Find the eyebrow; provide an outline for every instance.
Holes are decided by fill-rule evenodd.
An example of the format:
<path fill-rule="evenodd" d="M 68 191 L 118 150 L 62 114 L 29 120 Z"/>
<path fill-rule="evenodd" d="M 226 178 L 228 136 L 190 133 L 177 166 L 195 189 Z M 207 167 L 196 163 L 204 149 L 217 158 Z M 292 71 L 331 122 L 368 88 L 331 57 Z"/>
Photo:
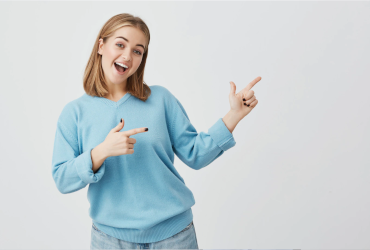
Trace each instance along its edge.
<path fill-rule="evenodd" d="M 120 36 L 115 38 L 121 38 L 128 42 L 129 42 L 127 38 Z M 145 49 L 143 45 L 142 44 L 138 44 L 135 46 L 140 46 L 144 49 Z"/>

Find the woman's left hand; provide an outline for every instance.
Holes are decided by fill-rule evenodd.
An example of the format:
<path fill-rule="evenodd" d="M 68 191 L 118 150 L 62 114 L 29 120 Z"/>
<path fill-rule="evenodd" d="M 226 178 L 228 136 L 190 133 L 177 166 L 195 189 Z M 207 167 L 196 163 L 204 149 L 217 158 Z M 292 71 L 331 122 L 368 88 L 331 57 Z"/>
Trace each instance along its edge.
<path fill-rule="evenodd" d="M 241 119 L 243 118 L 250 113 L 257 104 L 258 102 L 254 94 L 254 91 L 250 89 L 255 85 L 255 84 L 261 80 L 261 77 L 257 77 L 244 88 L 239 93 L 235 94 L 236 88 L 236 86 L 234 82 L 230 81 L 231 90 L 229 95 L 229 99 L 231 110 L 240 115 Z"/>

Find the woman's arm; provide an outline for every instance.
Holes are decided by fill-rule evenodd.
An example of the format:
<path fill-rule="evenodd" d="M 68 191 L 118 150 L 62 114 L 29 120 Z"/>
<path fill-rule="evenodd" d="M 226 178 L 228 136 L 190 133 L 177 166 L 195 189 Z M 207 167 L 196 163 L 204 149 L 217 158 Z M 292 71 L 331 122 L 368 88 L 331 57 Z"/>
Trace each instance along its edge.
<path fill-rule="evenodd" d="M 52 176 L 59 191 L 64 194 L 72 193 L 83 188 L 89 184 L 98 182 L 104 174 L 105 170 L 105 163 L 101 164 L 96 172 L 93 172 L 92 167 L 93 167 L 91 155 L 93 155 L 94 160 L 97 166 L 100 159 L 99 147 L 97 151 L 91 154 L 92 148 L 87 148 L 84 152 L 80 153 L 77 138 L 72 131 L 67 128 L 61 121 L 58 121 L 55 136 L 52 163 Z"/>
<path fill-rule="evenodd" d="M 229 129 L 230 133 L 232 133 L 236 126 L 240 121 L 242 118 L 238 113 L 232 110 L 230 110 L 222 119 L 228 129 Z"/>
<path fill-rule="evenodd" d="M 91 157 L 93 166 L 92 169 L 94 173 L 96 173 L 102 165 L 106 158 L 108 158 L 103 143 L 102 143 L 97 146 L 91 151 Z"/>

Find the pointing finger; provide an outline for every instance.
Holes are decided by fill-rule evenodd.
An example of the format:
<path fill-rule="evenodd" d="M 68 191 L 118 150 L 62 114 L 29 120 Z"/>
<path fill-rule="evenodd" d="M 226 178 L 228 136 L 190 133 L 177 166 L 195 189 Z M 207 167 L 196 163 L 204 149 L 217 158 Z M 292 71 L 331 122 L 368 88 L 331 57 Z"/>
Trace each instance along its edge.
<path fill-rule="evenodd" d="M 142 128 L 137 128 L 127 131 L 124 132 L 128 137 L 139 133 L 147 132 L 148 130 L 148 128 L 144 127 Z"/>
<path fill-rule="evenodd" d="M 254 85 L 262 79 L 260 76 L 256 78 L 251 82 L 244 88 L 243 92 L 247 93 Z"/>

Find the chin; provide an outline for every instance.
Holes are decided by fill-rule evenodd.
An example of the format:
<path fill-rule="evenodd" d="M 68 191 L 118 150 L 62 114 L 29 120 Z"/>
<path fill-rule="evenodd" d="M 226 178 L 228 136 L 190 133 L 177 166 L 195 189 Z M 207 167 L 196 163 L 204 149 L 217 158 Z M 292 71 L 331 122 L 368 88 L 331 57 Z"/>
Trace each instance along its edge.
<path fill-rule="evenodd" d="M 127 79 L 125 76 L 124 78 L 116 79 L 116 77 L 113 81 L 112 79 L 109 81 L 113 83 L 111 84 L 116 84 L 117 85 L 121 84 L 125 81 L 127 81 Z"/>

